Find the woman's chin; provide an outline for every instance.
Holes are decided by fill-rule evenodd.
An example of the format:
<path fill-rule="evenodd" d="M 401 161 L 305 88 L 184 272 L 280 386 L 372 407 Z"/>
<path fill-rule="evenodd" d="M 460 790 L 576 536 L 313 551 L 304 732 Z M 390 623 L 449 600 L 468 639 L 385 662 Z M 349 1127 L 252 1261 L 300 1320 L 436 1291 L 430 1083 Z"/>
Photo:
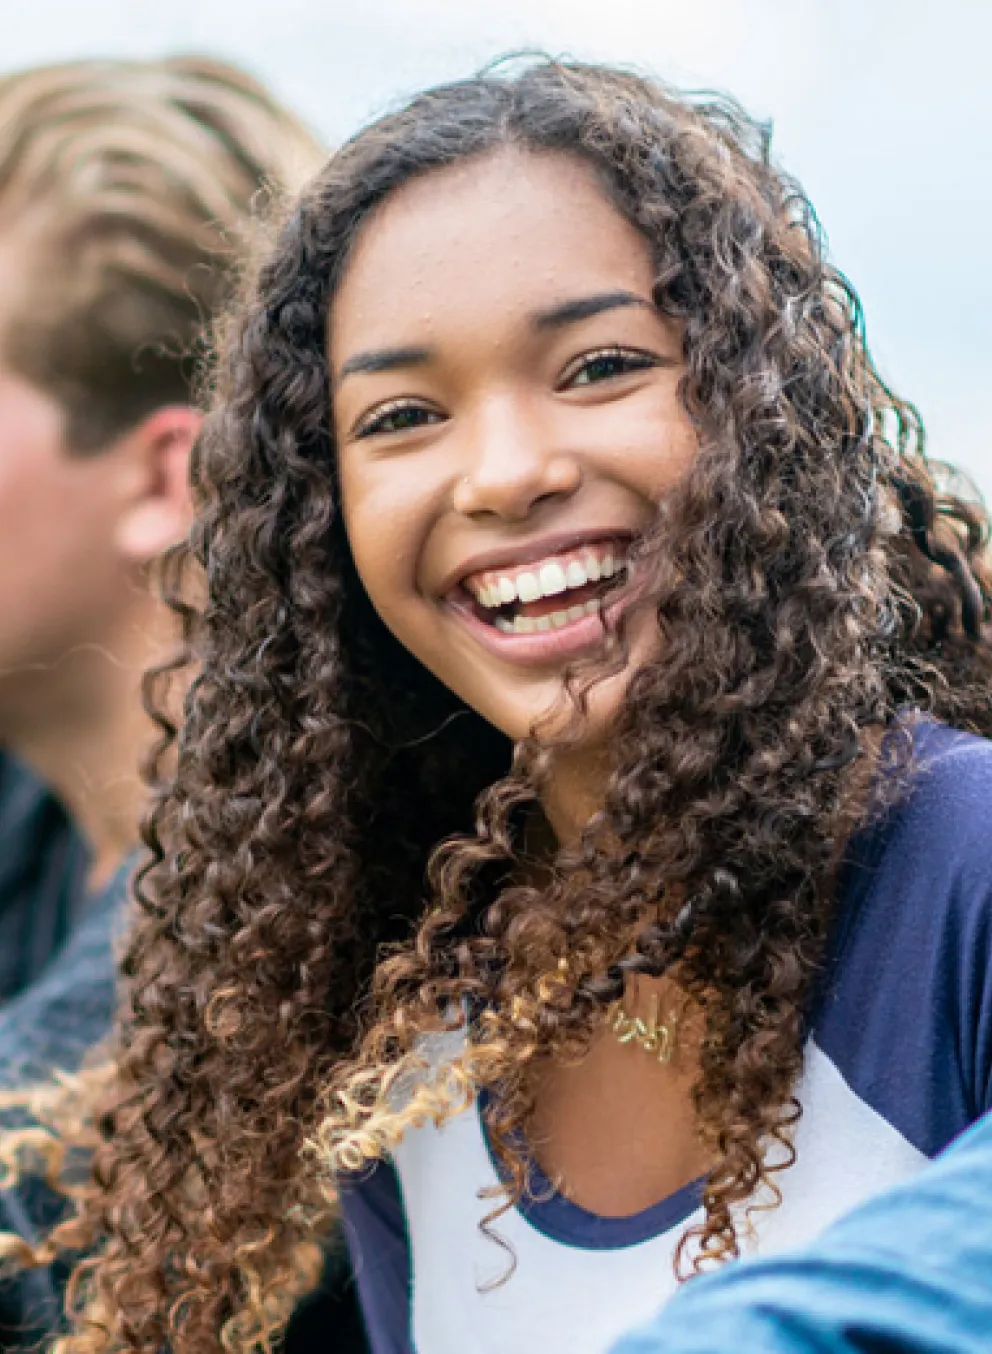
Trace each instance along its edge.
<path fill-rule="evenodd" d="M 494 705 L 490 696 L 485 708 L 476 707 L 479 713 L 516 743 L 532 738 L 544 748 L 570 754 L 592 753 L 608 748 L 623 710 L 631 673 L 626 670 L 598 679 L 590 688 L 584 684 L 589 680 L 578 675 L 571 691 L 567 690 L 559 678 L 543 683 L 542 698 L 535 699 L 531 691 L 528 699 L 510 700 Z"/>

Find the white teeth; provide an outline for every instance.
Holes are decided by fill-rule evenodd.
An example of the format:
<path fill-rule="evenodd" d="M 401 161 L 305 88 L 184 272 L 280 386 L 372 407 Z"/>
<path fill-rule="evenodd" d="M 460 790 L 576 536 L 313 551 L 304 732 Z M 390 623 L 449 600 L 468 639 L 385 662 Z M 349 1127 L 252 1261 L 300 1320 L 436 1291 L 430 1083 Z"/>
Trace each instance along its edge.
<path fill-rule="evenodd" d="M 487 610 L 497 610 L 518 601 L 525 605 L 545 597 L 553 597 L 598 581 L 610 579 L 622 569 L 623 561 L 608 553 L 601 556 L 588 549 L 580 559 L 570 558 L 566 564 L 554 559 L 524 571 L 512 577 L 508 575 L 488 575 L 492 581 L 486 584 L 471 585 L 478 603 Z M 592 603 L 594 610 L 599 603 Z"/>
<path fill-rule="evenodd" d="M 559 564 L 554 562 L 543 565 L 539 572 L 539 579 L 542 592 L 545 597 L 557 595 L 564 592 L 567 586 L 565 569 Z"/>
<path fill-rule="evenodd" d="M 524 572 L 517 577 L 516 584 L 517 594 L 521 603 L 526 604 L 538 600 L 542 595 L 541 587 L 536 575 L 529 572 Z"/>
<path fill-rule="evenodd" d="M 501 633 L 527 635 L 562 628 L 600 610 L 598 600 L 591 600 L 584 604 L 578 604 L 567 609 L 561 609 L 540 617 L 533 618 L 521 615 L 511 620 L 501 616 L 496 617 L 493 623 Z"/>

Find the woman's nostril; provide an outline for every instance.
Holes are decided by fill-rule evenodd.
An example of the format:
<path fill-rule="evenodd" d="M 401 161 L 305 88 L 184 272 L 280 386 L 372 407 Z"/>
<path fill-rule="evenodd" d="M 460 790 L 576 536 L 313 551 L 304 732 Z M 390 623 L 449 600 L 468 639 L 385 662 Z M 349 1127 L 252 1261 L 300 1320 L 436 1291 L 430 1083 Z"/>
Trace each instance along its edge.
<path fill-rule="evenodd" d="M 522 464 L 510 455 L 500 461 L 495 458 L 473 471 L 459 477 L 454 486 L 453 505 L 458 514 L 469 517 L 494 516 L 507 520 L 522 520 L 531 514 L 537 506 L 570 497 L 584 480 L 577 460 L 556 458 Z"/>

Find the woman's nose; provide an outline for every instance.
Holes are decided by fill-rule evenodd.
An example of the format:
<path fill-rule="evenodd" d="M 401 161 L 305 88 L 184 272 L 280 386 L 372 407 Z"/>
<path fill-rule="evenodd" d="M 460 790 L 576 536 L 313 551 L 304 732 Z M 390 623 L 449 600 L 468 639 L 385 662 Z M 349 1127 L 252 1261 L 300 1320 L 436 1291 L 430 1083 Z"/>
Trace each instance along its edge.
<path fill-rule="evenodd" d="M 518 521 L 526 519 L 538 504 L 550 499 L 569 497 L 579 487 L 582 477 L 579 458 L 556 442 L 552 424 L 507 398 L 491 405 L 478 415 L 470 432 L 453 494 L 454 510 L 465 517 L 492 516 Z"/>

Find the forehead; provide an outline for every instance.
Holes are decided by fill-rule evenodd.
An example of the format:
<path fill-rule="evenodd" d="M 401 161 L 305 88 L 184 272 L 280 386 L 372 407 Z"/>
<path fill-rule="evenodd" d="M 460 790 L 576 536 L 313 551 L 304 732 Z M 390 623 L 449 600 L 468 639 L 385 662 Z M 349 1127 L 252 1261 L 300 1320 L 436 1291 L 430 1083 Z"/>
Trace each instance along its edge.
<path fill-rule="evenodd" d="M 419 337 L 459 320 L 514 319 L 573 296 L 620 288 L 649 295 L 653 279 L 652 255 L 643 235 L 616 210 L 590 167 L 575 157 L 505 149 L 479 160 L 436 171 L 410 182 L 388 199 L 361 232 L 331 308 L 329 323 L 332 356 L 338 356 L 344 348 L 396 341 L 405 327 L 415 327 Z"/>

